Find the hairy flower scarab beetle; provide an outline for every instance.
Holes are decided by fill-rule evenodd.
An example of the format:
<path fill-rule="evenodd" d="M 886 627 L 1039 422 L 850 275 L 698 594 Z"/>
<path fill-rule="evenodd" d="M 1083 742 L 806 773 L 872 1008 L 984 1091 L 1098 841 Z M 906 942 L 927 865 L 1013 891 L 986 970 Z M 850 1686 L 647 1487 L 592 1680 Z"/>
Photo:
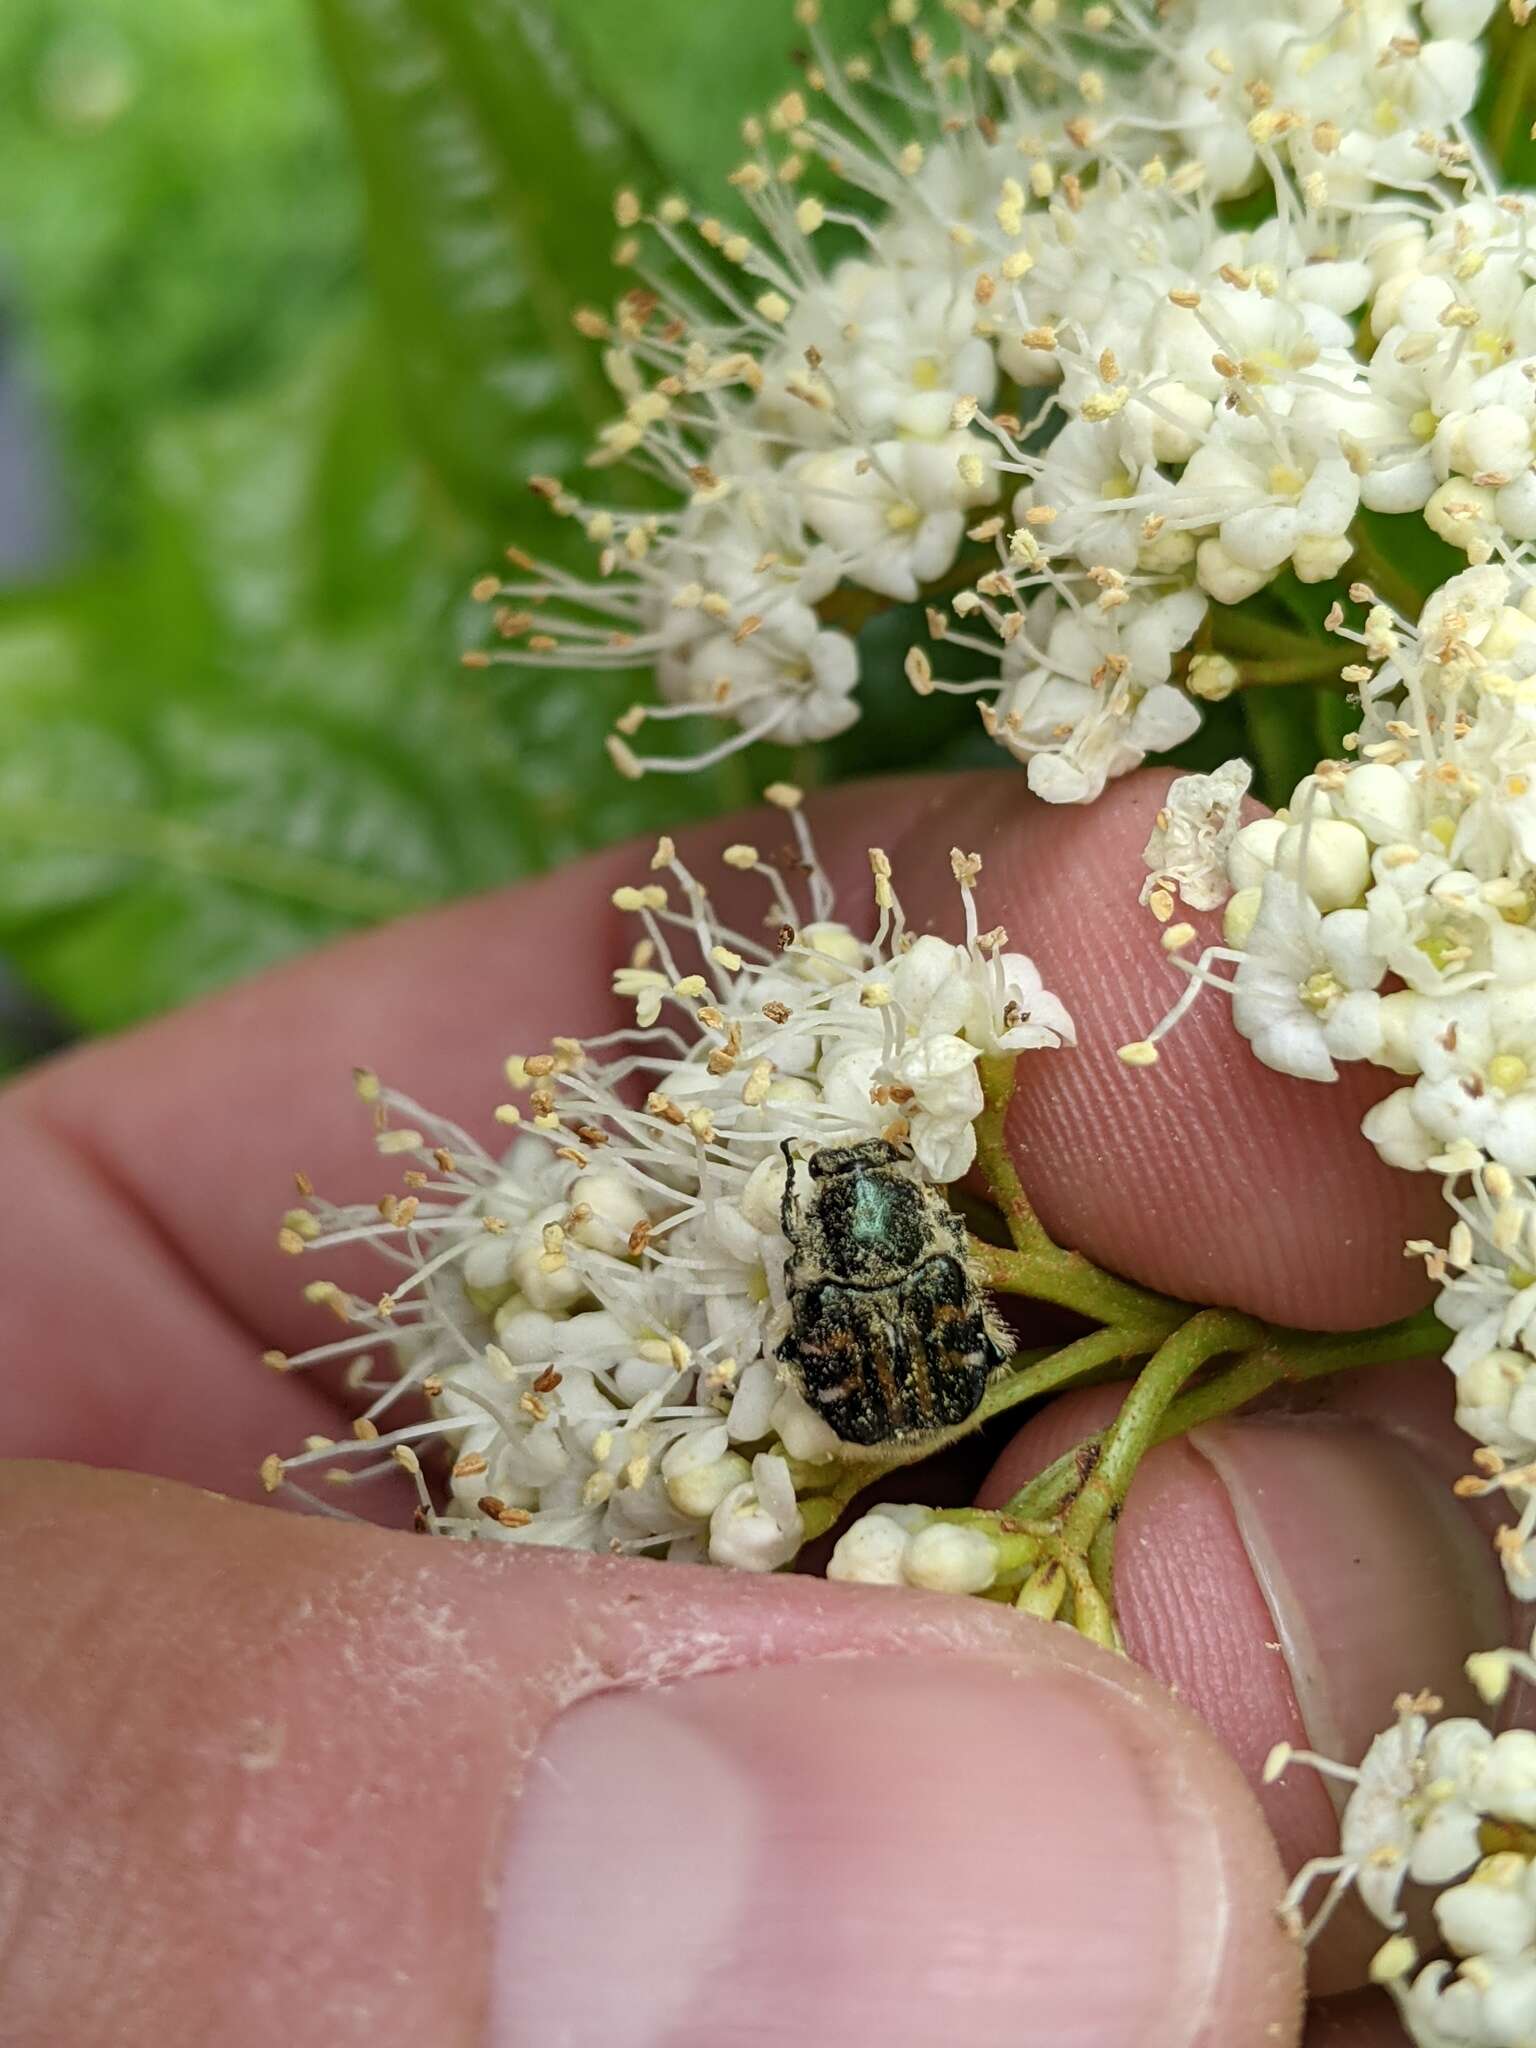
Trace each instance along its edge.
<path fill-rule="evenodd" d="M 876 1140 L 821 1148 L 808 1161 L 813 1190 L 802 1202 L 794 1194 L 794 1165 L 787 1142 L 783 1148 L 789 1170 L 780 1215 L 790 1254 L 785 1273 L 792 1323 L 776 1352 L 809 1403 L 848 1447 L 869 1451 L 927 1444 L 962 1425 L 976 1411 L 992 1373 L 1010 1355 L 1006 1338 L 970 1273 L 964 1226 L 937 1191 L 921 1179 L 905 1147 Z"/>

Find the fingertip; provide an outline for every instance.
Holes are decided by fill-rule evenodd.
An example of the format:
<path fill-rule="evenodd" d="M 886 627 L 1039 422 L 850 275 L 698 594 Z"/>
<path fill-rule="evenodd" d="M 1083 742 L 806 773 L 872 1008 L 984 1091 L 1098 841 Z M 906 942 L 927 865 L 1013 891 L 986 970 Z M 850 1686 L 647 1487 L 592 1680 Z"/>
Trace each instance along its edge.
<path fill-rule="evenodd" d="M 1257 1809 L 1229 1759 L 1146 1675 L 1070 1633 L 974 1603 L 485 1545 L 443 1544 L 264 1515 L 126 1476 L 42 1468 L 0 1485 L 0 1583 L 22 1656 L 0 1700 L 0 1744 L 25 1761 L 0 1851 L 24 1857 L 6 2012 L 26 2039 L 110 2039 L 121 2048 L 203 2038 L 315 2048 L 357 2035 L 385 2048 L 426 2038 L 751 2048 L 822 2034 L 862 2048 L 924 2048 L 948 2038 L 1067 2048 L 1159 2038 L 1186 2048 L 1264 2048 L 1295 2038 L 1299 1961 L 1271 1912 L 1280 1871 Z M 89 1623 L 92 1658 L 70 1656 Z"/>

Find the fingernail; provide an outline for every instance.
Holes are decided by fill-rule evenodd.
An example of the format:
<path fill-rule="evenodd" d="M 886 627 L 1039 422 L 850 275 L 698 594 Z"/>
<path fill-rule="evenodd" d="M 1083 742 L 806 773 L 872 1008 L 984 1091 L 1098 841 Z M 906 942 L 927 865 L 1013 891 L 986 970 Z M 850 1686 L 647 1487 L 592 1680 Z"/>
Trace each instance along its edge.
<path fill-rule="evenodd" d="M 843 2048 L 1130 2048 L 1191 2048 L 1221 1991 L 1223 1932 L 1233 1926 L 1226 1783 L 1190 1761 L 1202 1738 L 1162 1705 L 1048 1655 L 1035 1665 L 952 1655 L 780 1665 L 589 1698 L 557 1719 L 532 1759 L 512 1821 L 499 1908 L 490 2041 L 498 2048 L 751 2048 L 810 2040 Z"/>
<path fill-rule="evenodd" d="M 1461 1669 L 1468 1653 L 1505 1633 L 1504 1602 L 1487 1547 L 1440 1475 L 1415 1448 L 1380 1426 L 1335 1416 L 1254 1416 L 1197 1430 L 1188 1439 L 1223 1481 L 1245 1547 L 1281 1644 L 1309 1741 L 1327 1754 L 1353 1761 L 1388 1721 L 1406 1681 L 1445 1696 L 1450 1712 L 1477 1713 L 1480 1707 Z"/>

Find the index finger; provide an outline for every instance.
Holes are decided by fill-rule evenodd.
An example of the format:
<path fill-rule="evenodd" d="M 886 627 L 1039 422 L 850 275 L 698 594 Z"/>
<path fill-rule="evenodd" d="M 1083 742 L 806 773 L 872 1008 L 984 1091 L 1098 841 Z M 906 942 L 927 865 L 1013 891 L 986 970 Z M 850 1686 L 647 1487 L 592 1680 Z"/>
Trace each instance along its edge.
<path fill-rule="evenodd" d="M 111 1459 L 219 1483 L 231 1475 L 208 1463 L 224 1413 L 241 1449 L 294 1424 L 300 1394 L 247 1362 L 260 1347 L 310 1341 L 292 1265 L 273 1255 L 274 1226 L 298 1167 L 345 1199 L 375 1191 L 379 1166 L 346 1079 L 362 1063 L 442 1112 L 481 1127 L 499 1093 L 503 1055 L 613 1023 L 610 974 L 630 942 L 610 892 L 643 871 L 649 848 L 611 849 L 557 875 L 351 940 L 110 1043 L 87 1048 L 38 1070 L 0 1099 L 0 1146 L 44 1193 L 73 1175 L 69 1200 L 17 1203 L 0 1244 L 0 1343 L 11 1357 L 49 1356 L 53 1371 L 25 1419 L 11 1420 L 12 1450 L 92 1457 L 102 1448 L 77 1436 L 99 1395 L 102 1361 L 132 1397 L 114 1409 Z M 1078 1050 L 1025 1057 L 1014 1123 L 1030 1193 L 1057 1236 L 1151 1287 L 1319 1327 L 1371 1324 L 1406 1312 L 1422 1295 L 1400 1255 L 1403 1239 L 1431 1227 L 1435 1190 L 1381 1165 L 1356 1127 L 1381 1078 L 1353 1070 L 1333 1089 L 1292 1082 L 1258 1065 L 1217 999 L 1198 1007 L 1155 1075 L 1128 1073 L 1114 1051 L 1167 1005 L 1170 976 L 1137 898 L 1141 848 L 1164 778 L 1132 777 L 1089 810 L 1057 811 L 1028 798 L 1016 774 L 994 771 L 957 778 L 910 778 L 841 788 L 812 801 L 811 815 L 845 918 L 867 929 L 867 847 L 890 851 L 912 925 L 955 932 L 958 914 L 946 851 L 956 841 L 983 854 L 983 911 L 1033 955 L 1078 1022 Z M 707 877 L 725 844 L 773 828 L 760 817 L 723 821 L 682 838 L 685 856 Z M 163 1421 L 190 1394 L 199 1401 L 198 1469 L 189 1470 Z M 59 1286 L 78 1246 L 89 1246 L 89 1286 Z M 135 1317 L 114 1316 L 104 1351 L 103 1303 L 134 1302 Z M 133 1415 L 155 1411 L 152 1442 Z"/>

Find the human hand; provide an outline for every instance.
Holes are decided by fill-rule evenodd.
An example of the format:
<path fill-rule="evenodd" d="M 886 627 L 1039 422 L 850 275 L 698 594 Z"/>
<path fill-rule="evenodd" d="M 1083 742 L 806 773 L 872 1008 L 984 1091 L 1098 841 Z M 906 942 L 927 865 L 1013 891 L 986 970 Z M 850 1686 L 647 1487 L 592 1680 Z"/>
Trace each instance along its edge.
<path fill-rule="evenodd" d="M 0 2008 L 17 2043 L 142 2044 L 448 2041 L 683 2048 L 824 2034 L 896 2048 L 949 2040 L 1062 2048 L 1286 2042 L 1299 2026 L 1298 1959 L 1273 1920 L 1282 1869 L 1243 1777 L 1280 1738 L 1352 1755 L 1381 1724 L 1405 1669 L 1459 1702 L 1464 1653 L 1506 1633 L 1494 1564 L 1447 1492 L 1461 1461 L 1439 1372 L 1366 1374 L 1312 1407 L 1217 1425 L 1147 1461 L 1122 1528 L 1119 1597 L 1130 1648 L 1217 1731 L 1219 1743 L 1147 1676 L 1073 1636 L 979 1604 L 615 1560 L 444 1544 L 232 1506 L 177 1486 L 78 1469 L 109 1464 L 250 1496 L 261 1451 L 338 1425 L 339 1406 L 320 1383 L 261 1374 L 254 1354 L 310 1335 L 270 1237 L 294 1165 L 337 1188 L 363 1186 L 369 1155 L 339 1081 L 360 1060 L 474 1122 L 507 1048 L 608 1017 L 608 892 L 634 865 L 622 850 L 530 887 L 372 935 L 28 1077 L 0 1102 L 13 1202 L 0 1252 L 0 1342 L 19 1390 L 0 1428 L 7 1456 L 80 1462 L 0 1467 L 0 1603 L 12 1648 L 0 1695 L 9 1816 L 0 1836 Z M 1029 1192 L 1054 1235 L 1149 1286 L 1322 1328 L 1387 1321 L 1420 1299 L 1399 1245 L 1434 1222 L 1433 1190 L 1382 1167 L 1340 1106 L 1365 1097 L 1354 1069 L 1330 1098 L 1258 1068 L 1215 1003 L 1196 1012 L 1148 1088 L 1112 1057 L 1164 1005 L 1163 969 L 1133 900 L 1150 800 L 1133 781 L 1087 812 L 1038 812 L 1007 775 L 838 790 L 817 819 L 828 869 L 851 878 L 875 838 L 898 858 L 912 922 L 947 905 L 947 876 L 900 852 L 963 837 L 982 852 L 1010 925 L 1077 1017 L 1083 1053 L 1022 1075 L 1014 1115 Z M 1332 1811 L 1319 1785 L 1298 1775 L 1261 1795 L 1288 1867 L 1330 1845 Z M 1083 1395 L 1031 1421 L 994 1474 L 994 1499 L 1082 1430 Z M 1328 2004 L 1309 2040 L 1372 2046 L 1397 2038 L 1390 2016 Z M 1325 1982 L 1360 1981 L 1345 1930 Z"/>

